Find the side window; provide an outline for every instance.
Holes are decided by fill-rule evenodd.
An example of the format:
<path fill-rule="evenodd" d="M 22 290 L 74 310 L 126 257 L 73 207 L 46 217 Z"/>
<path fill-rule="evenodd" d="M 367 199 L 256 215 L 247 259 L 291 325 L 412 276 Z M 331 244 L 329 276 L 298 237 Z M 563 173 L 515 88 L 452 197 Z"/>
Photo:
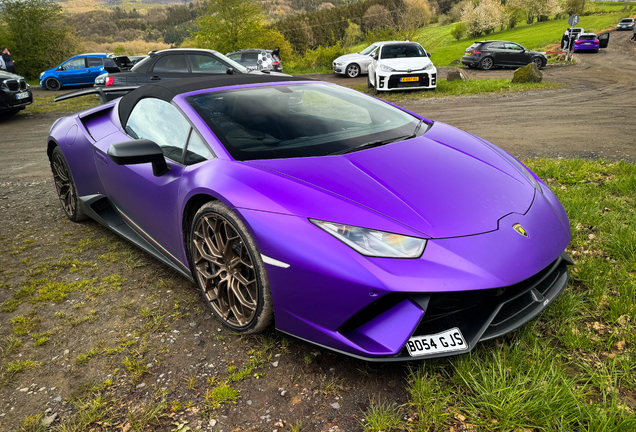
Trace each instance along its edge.
<path fill-rule="evenodd" d="M 496 43 L 491 43 L 488 48 L 491 49 L 504 49 L 503 43 L 499 43 L 495 42 Z"/>
<path fill-rule="evenodd" d="M 244 63 L 249 64 L 257 64 L 259 59 L 259 54 L 256 52 L 246 52 L 243 57 L 244 61 Z M 265 57 L 265 55 L 262 56 Z"/>
<path fill-rule="evenodd" d="M 183 152 L 190 129 L 190 125 L 179 110 L 171 104 L 162 100 L 154 98 L 146 98 L 139 101 L 133 109 L 127 122 L 126 126 L 126 130 L 129 135 L 136 139 L 150 139 L 160 146 L 166 158 L 182 163 L 183 159 Z"/>
<path fill-rule="evenodd" d="M 100 67 L 103 65 L 102 58 L 92 57 L 88 57 L 87 60 L 89 69 L 90 68 L 96 67 Z"/>
<path fill-rule="evenodd" d="M 153 72 L 162 72 L 185 73 L 189 73 L 186 61 L 185 55 L 167 55 L 160 58 L 155 64 L 153 68 Z"/>
<path fill-rule="evenodd" d="M 201 73 L 224 74 L 227 70 L 227 66 L 218 59 L 214 57 L 208 55 L 196 54 L 188 54 L 188 57 L 191 67 L 193 73 Z"/>
<path fill-rule="evenodd" d="M 240 53 L 235 53 L 228 56 L 227 57 L 234 61 L 241 62 L 241 58 L 242 54 Z"/>
<path fill-rule="evenodd" d="M 67 62 L 63 65 L 65 71 L 66 70 L 77 70 L 86 68 L 86 58 L 76 58 L 78 59 L 74 59 Z"/>
<path fill-rule="evenodd" d="M 506 49 L 509 50 L 522 51 L 523 49 L 522 47 L 516 44 L 512 43 L 506 43 L 505 46 Z"/>
<path fill-rule="evenodd" d="M 190 165 L 198 163 L 204 161 L 213 157 L 212 153 L 208 147 L 200 137 L 198 133 L 193 130 L 190 136 L 185 155 L 184 161 L 185 165 Z"/>

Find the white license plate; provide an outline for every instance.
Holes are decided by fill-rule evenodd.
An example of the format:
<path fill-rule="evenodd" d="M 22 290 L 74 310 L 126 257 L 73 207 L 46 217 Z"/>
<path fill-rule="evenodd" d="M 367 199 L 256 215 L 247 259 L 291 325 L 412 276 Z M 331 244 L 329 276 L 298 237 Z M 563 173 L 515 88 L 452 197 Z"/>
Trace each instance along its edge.
<path fill-rule="evenodd" d="M 16 99 L 19 99 L 17 100 L 28 98 L 29 95 L 28 92 L 24 92 L 16 94 Z"/>
<path fill-rule="evenodd" d="M 461 332 L 457 327 L 440 333 L 430 335 L 416 336 L 412 337 L 407 341 L 406 345 L 409 355 L 414 357 L 418 356 L 457 351 L 462 351 L 467 349 L 467 344 Z"/>

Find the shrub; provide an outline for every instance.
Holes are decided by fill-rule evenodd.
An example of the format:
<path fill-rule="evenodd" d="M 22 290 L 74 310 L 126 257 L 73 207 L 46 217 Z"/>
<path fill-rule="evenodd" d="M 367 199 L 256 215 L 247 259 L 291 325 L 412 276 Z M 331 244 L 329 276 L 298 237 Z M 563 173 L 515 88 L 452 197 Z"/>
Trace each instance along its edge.
<path fill-rule="evenodd" d="M 457 23 L 451 31 L 450 34 L 458 41 L 464 37 L 466 33 L 466 25 L 462 22 L 458 23 Z"/>

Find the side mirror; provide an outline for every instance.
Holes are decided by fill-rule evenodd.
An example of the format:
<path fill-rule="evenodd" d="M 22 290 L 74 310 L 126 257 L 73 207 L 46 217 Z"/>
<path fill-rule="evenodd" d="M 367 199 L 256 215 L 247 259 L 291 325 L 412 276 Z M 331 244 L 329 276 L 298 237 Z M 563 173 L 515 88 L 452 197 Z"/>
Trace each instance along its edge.
<path fill-rule="evenodd" d="M 427 52 L 427 57 L 431 58 L 429 57 L 431 57 L 431 53 L 429 52 Z"/>
<path fill-rule="evenodd" d="M 56 69 L 59 71 L 63 71 L 65 70 L 64 66 L 60 66 Z"/>
<path fill-rule="evenodd" d="M 169 167 L 167 166 L 163 152 L 159 146 L 153 141 L 146 139 L 139 139 L 123 142 L 111 145 L 107 152 L 108 156 L 118 165 L 127 165 L 148 163 L 152 163 L 153 174 L 158 177 L 163 175 L 169 171 Z"/>
<path fill-rule="evenodd" d="M 379 57 L 377 56 L 379 55 L 375 54 L 372 56 L 373 60 L 376 60 L 377 61 Z"/>
<path fill-rule="evenodd" d="M 234 69 L 232 67 L 228 67 L 226 70 L 226 73 L 229 75 L 231 75 L 235 73 Z"/>

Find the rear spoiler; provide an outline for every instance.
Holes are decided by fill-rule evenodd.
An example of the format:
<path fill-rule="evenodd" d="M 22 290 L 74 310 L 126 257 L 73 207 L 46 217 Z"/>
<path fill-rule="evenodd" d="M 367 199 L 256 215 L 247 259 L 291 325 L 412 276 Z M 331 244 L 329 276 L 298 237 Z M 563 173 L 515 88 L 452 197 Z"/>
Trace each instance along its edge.
<path fill-rule="evenodd" d="M 104 104 L 108 102 L 106 98 L 106 93 L 127 93 L 132 91 L 138 88 L 139 86 L 117 86 L 115 87 L 94 87 L 80 90 L 73 92 L 68 93 L 58 96 L 54 97 L 54 102 L 58 102 L 69 99 L 82 96 L 94 94 L 98 94 L 100 98 L 100 103 Z"/>

